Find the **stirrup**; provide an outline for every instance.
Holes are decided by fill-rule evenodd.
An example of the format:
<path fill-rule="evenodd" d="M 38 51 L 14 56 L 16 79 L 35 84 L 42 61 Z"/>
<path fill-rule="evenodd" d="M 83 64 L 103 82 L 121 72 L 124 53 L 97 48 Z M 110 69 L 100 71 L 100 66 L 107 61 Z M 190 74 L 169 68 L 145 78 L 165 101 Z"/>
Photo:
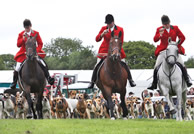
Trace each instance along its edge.
<path fill-rule="evenodd" d="M 94 83 L 92 82 L 90 82 L 88 88 L 94 88 Z"/>
<path fill-rule="evenodd" d="M 50 77 L 48 77 L 48 83 L 51 85 L 53 85 L 55 81 L 55 79 Z"/>
<path fill-rule="evenodd" d="M 17 83 L 13 83 L 15 82 L 11 83 L 10 88 L 12 89 L 16 89 L 16 87 Z"/>
<path fill-rule="evenodd" d="M 133 80 L 129 80 L 130 85 L 131 87 L 135 87 L 136 85 L 134 81 Z"/>
<path fill-rule="evenodd" d="M 148 85 L 148 88 L 146 88 L 152 90 L 157 89 L 157 85 L 156 85 L 153 83 L 151 83 L 149 87 Z"/>
<path fill-rule="evenodd" d="M 189 80 L 186 80 L 187 87 L 191 87 L 192 86 L 192 82 L 188 79 Z"/>

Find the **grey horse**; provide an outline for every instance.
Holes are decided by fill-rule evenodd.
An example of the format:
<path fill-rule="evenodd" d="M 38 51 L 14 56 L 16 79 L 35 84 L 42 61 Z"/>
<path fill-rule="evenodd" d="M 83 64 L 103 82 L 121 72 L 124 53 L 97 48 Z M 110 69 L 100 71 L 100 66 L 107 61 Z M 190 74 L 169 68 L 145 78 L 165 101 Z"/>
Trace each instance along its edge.
<path fill-rule="evenodd" d="M 161 52 L 165 54 L 165 57 L 162 62 L 158 72 L 158 86 L 162 93 L 165 97 L 167 101 L 170 108 L 170 112 L 172 113 L 176 113 L 176 120 L 178 121 L 182 121 L 181 106 L 183 103 L 183 109 L 185 112 L 186 96 L 186 92 L 187 88 L 186 83 L 183 77 L 181 69 L 180 69 L 176 63 L 177 59 L 179 58 L 178 51 L 178 42 L 174 42 L 169 39 L 168 42 L 169 43 L 167 49 Z M 176 108 L 175 107 L 172 98 L 173 95 L 177 95 L 177 99 Z"/>

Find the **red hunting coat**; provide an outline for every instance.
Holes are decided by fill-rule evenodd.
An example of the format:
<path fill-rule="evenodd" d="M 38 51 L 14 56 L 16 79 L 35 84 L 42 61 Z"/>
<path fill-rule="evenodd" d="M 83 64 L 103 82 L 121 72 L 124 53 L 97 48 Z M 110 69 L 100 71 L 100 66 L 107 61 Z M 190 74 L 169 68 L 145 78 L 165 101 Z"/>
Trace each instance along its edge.
<path fill-rule="evenodd" d="M 25 43 L 27 40 L 27 39 L 26 37 L 24 41 L 23 39 L 23 35 L 25 31 L 23 31 L 20 33 L 19 34 L 17 42 L 17 47 L 21 48 L 20 49 L 17 53 L 15 57 L 14 58 L 15 61 L 19 62 L 23 62 L 26 58 L 26 53 L 25 55 L 26 50 L 25 47 Z M 30 36 L 34 37 L 37 33 L 36 42 L 37 40 L 37 49 L 36 47 L 37 53 L 46 53 L 42 50 L 43 44 L 42 40 L 39 34 L 40 33 L 34 30 L 33 29 Z M 37 54 L 42 58 L 44 58 L 46 55 L 47 54 Z"/>
<path fill-rule="evenodd" d="M 185 49 L 181 46 L 185 39 L 185 37 L 178 27 L 179 26 L 170 26 L 170 30 L 169 34 L 165 28 L 164 32 L 162 36 L 160 36 L 159 29 L 163 28 L 163 26 L 159 27 L 158 27 L 156 31 L 156 33 L 154 37 L 154 42 L 158 42 L 160 39 L 160 45 L 158 45 L 155 51 L 155 56 L 158 56 L 160 52 L 166 49 L 168 45 L 168 38 L 171 37 L 172 41 L 176 41 L 177 36 L 180 40 L 180 43 L 178 45 L 180 55 L 181 54 L 185 54 Z"/>
<path fill-rule="evenodd" d="M 96 57 L 100 58 L 104 58 L 101 56 L 100 57 L 101 53 L 108 53 L 110 38 L 111 40 L 111 30 L 109 29 L 109 32 L 103 36 L 104 39 L 100 47 L 98 52 L 98 56 Z M 115 35 L 119 35 L 120 30 L 122 33 L 121 38 L 122 44 L 123 46 L 124 34 L 123 28 L 115 25 L 114 32 Z M 109 28 L 106 26 L 103 26 L 100 31 L 98 35 L 96 37 L 96 42 L 98 42 L 102 40 L 103 39 L 99 36 L 103 33 L 103 31 Z M 125 58 L 126 56 L 124 51 L 122 47 L 121 49 L 121 59 Z"/>

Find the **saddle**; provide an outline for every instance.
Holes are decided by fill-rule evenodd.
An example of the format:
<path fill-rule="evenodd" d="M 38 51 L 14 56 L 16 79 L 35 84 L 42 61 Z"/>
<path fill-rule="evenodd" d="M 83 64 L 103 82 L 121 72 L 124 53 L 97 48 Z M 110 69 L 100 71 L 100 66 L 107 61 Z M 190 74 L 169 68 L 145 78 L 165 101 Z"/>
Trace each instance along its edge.
<path fill-rule="evenodd" d="M 100 76 L 100 70 L 102 67 L 108 54 L 107 53 L 103 53 L 104 55 L 102 56 L 104 56 L 96 66 L 97 71 L 95 72 L 97 72 L 96 75 L 96 79 L 95 84 L 97 84 L 97 82 Z M 120 62 L 121 66 L 125 67 L 124 66 L 122 62 L 121 60 Z M 100 54 L 102 54 L 101 52 Z"/>
<path fill-rule="evenodd" d="M 26 59 L 21 63 L 18 73 L 19 77 L 21 77 L 21 72 L 23 71 L 21 71 L 24 65 L 27 60 Z M 38 60 L 37 61 L 38 63 L 43 71 L 44 71 L 42 67 L 43 66 L 45 65 L 41 65 L 43 64 Z M 41 58 L 44 62 L 46 66 L 44 67 L 48 68 L 48 66 L 45 61 Z"/>
<path fill-rule="evenodd" d="M 27 59 L 25 59 L 21 64 L 19 70 L 18 70 L 18 81 L 20 84 L 22 86 L 22 81 L 21 81 L 21 78 L 22 78 L 22 69 L 26 61 L 27 61 Z M 38 60 L 37 61 L 40 67 L 43 70 L 44 73 L 44 70 L 42 66 L 44 66 L 44 65 L 42 65 L 42 63 Z M 43 60 L 46 66 L 46 69 L 48 67 L 45 61 L 42 59 Z M 23 87 L 22 87 L 23 88 Z M 23 90 L 23 89 L 22 90 Z"/>

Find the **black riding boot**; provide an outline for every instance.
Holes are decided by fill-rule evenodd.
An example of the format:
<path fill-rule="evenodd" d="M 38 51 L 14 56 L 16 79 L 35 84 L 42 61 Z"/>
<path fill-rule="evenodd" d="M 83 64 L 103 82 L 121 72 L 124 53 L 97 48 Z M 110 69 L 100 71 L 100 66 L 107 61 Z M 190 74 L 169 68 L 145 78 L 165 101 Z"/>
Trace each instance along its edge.
<path fill-rule="evenodd" d="M 153 80 L 152 84 L 146 89 L 148 89 L 152 90 L 157 89 L 157 84 L 158 80 L 157 79 L 157 75 L 160 65 L 154 69 Z"/>
<path fill-rule="evenodd" d="M 89 84 L 88 88 L 93 88 L 97 78 L 97 72 L 100 66 L 103 61 L 103 59 L 101 59 L 101 60 L 95 67 L 93 71 L 91 82 Z"/>
<path fill-rule="evenodd" d="M 121 65 L 124 67 L 128 74 L 128 79 L 131 87 L 135 87 L 136 85 L 132 78 L 132 76 L 129 68 L 125 62 L 121 61 Z"/>
<path fill-rule="evenodd" d="M 45 76 L 47 80 L 50 85 L 53 85 L 55 80 L 53 80 L 55 79 L 51 77 L 49 73 L 47 65 L 46 68 L 42 63 L 38 62 L 40 66 L 44 72 Z"/>
<path fill-rule="evenodd" d="M 11 89 L 15 89 L 17 84 L 18 76 L 18 72 L 14 70 L 13 80 L 13 84 L 12 82 L 10 86 Z"/>
<path fill-rule="evenodd" d="M 185 67 L 181 64 L 177 62 L 176 64 L 179 66 L 183 74 L 183 76 L 186 82 L 187 86 L 188 87 L 192 86 L 192 83 L 190 79 L 189 80 L 189 75 L 188 75 L 186 67 Z"/>

